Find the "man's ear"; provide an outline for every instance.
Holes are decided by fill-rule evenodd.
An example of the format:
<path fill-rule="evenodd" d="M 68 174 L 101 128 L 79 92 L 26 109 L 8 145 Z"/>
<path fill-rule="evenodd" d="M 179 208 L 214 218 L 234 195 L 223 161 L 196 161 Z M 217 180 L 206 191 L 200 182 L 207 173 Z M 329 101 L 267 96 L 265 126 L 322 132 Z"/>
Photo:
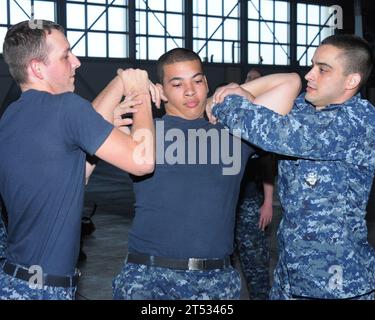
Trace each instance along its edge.
<path fill-rule="evenodd" d="M 44 79 L 43 73 L 42 70 L 42 62 L 38 60 L 34 59 L 30 61 L 30 69 L 32 73 L 33 76 L 41 80 Z"/>
<path fill-rule="evenodd" d="M 353 73 L 348 76 L 347 83 L 346 85 L 347 89 L 352 90 L 353 90 L 357 89 L 360 84 L 361 80 L 361 75 L 358 73 Z"/>
<path fill-rule="evenodd" d="M 169 102 L 168 101 L 168 100 L 164 92 L 163 85 L 159 84 L 161 83 L 156 83 L 155 85 L 160 94 L 161 100 L 165 103 Z"/>

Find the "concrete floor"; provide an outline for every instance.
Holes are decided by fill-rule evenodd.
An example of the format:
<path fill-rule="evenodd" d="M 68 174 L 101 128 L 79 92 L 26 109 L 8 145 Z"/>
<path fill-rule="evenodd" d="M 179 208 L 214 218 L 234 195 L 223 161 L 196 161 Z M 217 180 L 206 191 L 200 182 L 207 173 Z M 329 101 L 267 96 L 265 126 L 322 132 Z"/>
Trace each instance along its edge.
<path fill-rule="evenodd" d="M 131 182 L 127 174 L 120 171 L 108 165 L 100 161 L 98 167 L 91 178 L 86 190 L 85 207 L 89 213 L 95 202 L 97 209 L 92 219 L 94 222 L 96 229 L 94 233 L 84 238 L 84 242 L 83 249 L 87 256 L 87 260 L 78 264 L 82 274 L 78 290 L 78 299 L 85 300 L 108 300 L 112 299 L 112 290 L 111 286 L 112 280 L 120 271 L 123 265 L 127 250 L 127 242 L 128 230 L 132 220 L 133 212 L 134 195 L 131 186 Z M 277 196 L 274 201 L 274 217 L 272 223 L 269 227 L 267 233 L 270 245 L 270 253 L 271 259 L 270 263 L 271 275 L 277 261 L 277 254 L 276 231 L 281 218 L 281 212 Z M 368 224 L 369 232 L 369 240 L 375 247 L 375 221 L 371 220 Z M 248 299 L 246 286 L 242 286 L 241 299 Z M 240 270 L 238 259 L 234 265 Z"/>

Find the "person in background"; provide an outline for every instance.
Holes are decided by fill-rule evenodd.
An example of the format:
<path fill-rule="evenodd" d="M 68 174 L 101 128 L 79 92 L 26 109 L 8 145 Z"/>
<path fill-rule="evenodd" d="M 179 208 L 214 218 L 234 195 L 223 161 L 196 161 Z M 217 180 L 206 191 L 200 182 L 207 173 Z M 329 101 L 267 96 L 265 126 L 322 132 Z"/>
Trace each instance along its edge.
<path fill-rule="evenodd" d="M 270 261 L 269 246 L 265 231 L 267 225 L 271 223 L 273 212 L 273 197 L 274 183 L 277 170 L 277 162 L 274 154 L 270 153 L 262 153 L 259 158 L 249 159 L 245 171 L 241 184 L 241 189 L 237 208 L 235 237 L 236 241 L 236 246 L 247 287 L 250 299 L 259 300 L 264 300 L 269 298 L 270 282 L 269 271 Z M 252 68 L 247 74 L 246 83 L 254 80 L 262 76 L 259 70 Z"/>

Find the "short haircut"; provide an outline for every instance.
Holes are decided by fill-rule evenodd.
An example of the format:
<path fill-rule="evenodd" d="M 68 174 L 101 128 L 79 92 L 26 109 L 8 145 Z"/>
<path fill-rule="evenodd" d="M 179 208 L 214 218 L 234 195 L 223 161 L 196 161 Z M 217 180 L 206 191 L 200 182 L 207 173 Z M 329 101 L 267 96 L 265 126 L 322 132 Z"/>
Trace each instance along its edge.
<path fill-rule="evenodd" d="M 339 34 L 337 35 L 333 35 L 328 37 L 321 42 L 321 45 L 331 45 L 343 51 L 343 56 L 345 60 L 345 64 L 344 68 L 345 76 L 353 73 L 359 73 L 361 77 L 360 87 L 362 87 L 367 81 L 371 73 L 373 65 L 373 56 L 370 45 L 363 39 L 359 37 L 354 35 L 344 34 Z"/>
<path fill-rule="evenodd" d="M 157 72 L 158 82 L 163 85 L 164 73 L 164 66 L 167 65 L 179 62 L 190 61 L 199 61 L 200 66 L 203 73 L 203 65 L 201 59 L 199 55 L 193 51 L 185 48 L 175 48 L 165 53 L 161 56 L 160 57 L 157 62 Z"/>
<path fill-rule="evenodd" d="M 3 54 L 5 62 L 8 64 L 10 73 L 18 85 L 19 84 L 25 84 L 28 80 L 27 68 L 32 59 L 36 59 L 44 62 L 48 62 L 48 55 L 49 49 L 46 44 L 46 35 L 51 33 L 53 29 L 60 31 L 64 33 L 63 27 L 51 21 L 43 20 L 28 20 L 19 23 L 11 27 L 6 34 L 3 46 Z"/>

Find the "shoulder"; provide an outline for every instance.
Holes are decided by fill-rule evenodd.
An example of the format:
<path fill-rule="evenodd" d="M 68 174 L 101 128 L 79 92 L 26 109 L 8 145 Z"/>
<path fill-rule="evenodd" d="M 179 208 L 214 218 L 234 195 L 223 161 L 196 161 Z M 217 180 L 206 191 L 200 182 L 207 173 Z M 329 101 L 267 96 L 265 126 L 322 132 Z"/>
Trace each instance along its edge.
<path fill-rule="evenodd" d="M 65 92 L 67 93 L 64 93 L 56 95 L 57 98 L 62 100 L 62 101 L 79 104 L 90 105 L 92 104 L 87 100 L 74 93 L 70 92 Z"/>
<path fill-rule="evenodd" d="M 56 95 L 55 96 L 58 101 L 61 108 L 64 112 L 75 112 L 73 113 L 81 112 L 85 112 L 94 110 L 91 103 L 87 100 L 74 93 L 69 92 Z"/>

